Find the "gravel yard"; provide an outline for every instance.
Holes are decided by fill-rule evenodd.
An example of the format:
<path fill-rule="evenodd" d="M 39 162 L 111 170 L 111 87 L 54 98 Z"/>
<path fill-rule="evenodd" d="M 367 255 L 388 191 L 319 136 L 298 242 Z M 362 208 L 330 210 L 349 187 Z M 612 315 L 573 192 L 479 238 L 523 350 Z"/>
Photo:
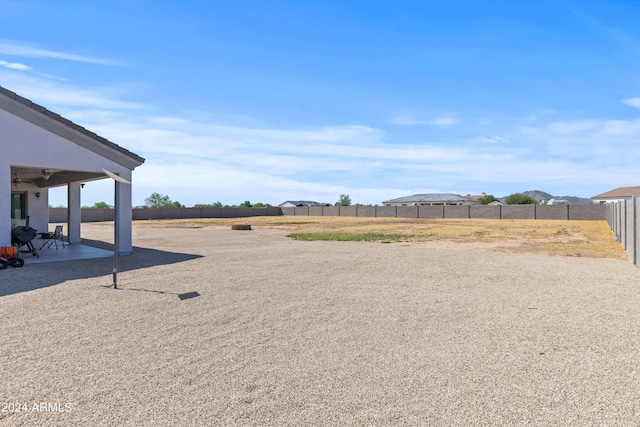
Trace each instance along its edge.
<path fill-rule="evenodd" d="M 193 226 L 167 227 L 135 223 L 133 255 L 120 258 L 119 290 L 110 289 L 112 258 L 34 265 L 0 271 L 1 351 L 0 426 L 73 425 L 102 426 L 125 425 L 291 425 L 382 425 L 478 426 L 499 425 L 637 425 L 640 421 L 640 270 L 627 260 L 501 252 L 437 241 L 403 243 L 294 241 L 282 229 L 255 227 L 250 231 L 232 231 L 228 226 Z M 83 237 L 108 242 L 111 228 L 83 223 Z M 183 300 L 179 296 L 196 291 L 200 296 Z"/>

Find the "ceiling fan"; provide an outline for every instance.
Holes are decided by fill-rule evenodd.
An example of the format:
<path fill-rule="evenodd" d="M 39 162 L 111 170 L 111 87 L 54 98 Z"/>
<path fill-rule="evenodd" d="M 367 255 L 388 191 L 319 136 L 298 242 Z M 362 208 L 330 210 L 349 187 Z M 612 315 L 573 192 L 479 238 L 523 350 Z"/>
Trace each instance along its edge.
<path fill-rule="evenodd" d="M 44 181 L 48 181 L 53 175 L 60 176 L 66 176 L 58 172 L 54 172 L 53 170 L 49 169 L 40 169 L 40 176 L 38 177 L 35 172 L 33 173 L 23 172 L 31 179 L 37 180 L 41 179 Z M 18 173 L 14 173 L 14 176 L 11 181 L 17 186 L 22 183 L 31 183 L 34 181 L 25 180 L 18 175 Z"/>
<path fill-rule="evenodd" d="M 53 172 L 49 169 L 41 169 L 42 179 L 46 181 L 53 176 Z"/>
<path fill-rule="evenodd" d="M 19 177 L 17 173 L 15 173 L 13 178 L 12 181 L 15 186 L 17 186 L 22 183 L 31 183 L 31 181 L 25 181 L 21 178 Z"/>

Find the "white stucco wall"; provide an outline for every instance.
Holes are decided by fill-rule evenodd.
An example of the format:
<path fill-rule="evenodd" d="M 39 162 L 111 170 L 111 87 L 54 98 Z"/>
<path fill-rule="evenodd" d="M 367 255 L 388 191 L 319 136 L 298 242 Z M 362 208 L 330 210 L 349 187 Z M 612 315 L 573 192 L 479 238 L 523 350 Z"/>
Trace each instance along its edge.
<path fill-rule="evenodd" d="M 605 204 L 616 203 L 621 202 L 625 200 L 629 200 L 632 198 L 630 197 L 625 197 L 627 198 L 622 198 L 596 199 L 592 199 L 592 204 L 596 204 L 607 203 Z"/>
<path fill-rule="evenodd" d="M 121 164 L 105 157 L 101 154 L 84 147 L 0 109 L 0 148 L 3 152 L 0 156 L 0 246 L 11 245 L 11 218 L 10 211 L 12 191 L 24 191 L 28 192 L 27 208 L 31 226 L 39 231 L 48 231 L 48 192 L 46 188 L 40 188 L 33 184 L 20 183 L 17 187 L 12 183 L 11 166 L 41 169 L 46 168 L 85 172 L 102 173 L 103 168 L 118 174 L 131 182 L 131 171 Z M 122 185 L 118 205 L 120 212 L 119 251 L 123 253 L 131 252 L 132 245 L 131 238 L 131 185 Z M 114 149 L 97 144 L 99 149 L 106 152 Z M 79 199 L 72 202 L 79 207 L 81 203 Z M 61 123 L 54 123 L 55 126 L 66 126 Z M 35 192 L 40 192 L 40 198 L 36 197 Z M 116 158 L 122 154 L 116 152 Z"/>
<path fill-rule="evenodd" d="M 1 156 L 0 157 L 0 246 L 10 245 L 11 221 L 11 180 L 10 165 L 8 161 Z M 2 148 L 2 140 L 0 140 L 0 148 Z"/>
<path fill-rule="evenodd" d="M 10 149 L 10 155 L 0 156 L 3 162 L 8 161 L 13 165 L 25 167 L 44 167 L 93 172 L 101 172 L 102 167 L 117 173 L 124 173 L 128 169 L 88 149 L 82 147 L 59 136 L 10 114 L 0 109 L 0 128 L 2 132 L 0 136 L 0 147 Z"/>
<path fill-rule="evenodd" d="M 45 188 L 40 188 L 33 184 L 20 183 L 17 186 L 13 184 L 10 185 L 10 192 L 27 192 L 27 213 L 29 216 L 29 225 L 39 231 L 46 232 L 47 230 L 49 217 L 48 216 L 48 190 Z M 26 225 L 26 220 L 22 219 L 11 219 L 11 223 L 12 227 Z M 40 193 L 40 197 L 37 197 L 37 193 Z"/>

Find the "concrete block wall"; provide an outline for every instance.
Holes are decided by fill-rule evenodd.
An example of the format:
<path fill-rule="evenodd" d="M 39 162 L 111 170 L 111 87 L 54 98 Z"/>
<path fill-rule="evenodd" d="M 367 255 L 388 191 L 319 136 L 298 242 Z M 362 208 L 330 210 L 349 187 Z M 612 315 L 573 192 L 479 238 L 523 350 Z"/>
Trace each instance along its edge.
<path fill-rule="evenodd" d="M 470 218 L 487 219 L 501 219 L 501 205 L 482 206 L 472 205 L 470 208 Z"/>
<path fill-rule="evenodd" d="M 340 211 L 341 207 L 339 206 L 328 206 L 323 208 L 323 215 L 326 216 L 340 216 Z"/>
<path fill-rule="evenodd" d="M 418 215 L 419 218 L 444 218 L 444 206 L 419 206 L 419 210 Z"/>
<path fill-rule="evenodd" d="M 467 206 L 335 206 L 282 208 L 278 207 L 260 208 L 162 208 L 158 209 L 148 208 L 133 209 L 132 216 L 134 220 L 207 218 L 236 218 L 240 217 L 289 215 L 302 216 L 349 216 L 372 217 L 425 218 L 467 218 L 490 219 L 557 219 L 586 220 L 607 220 L 616 234 L 625 225 L 621 224 L 621 219 L 617 213 L 621 208 L 610 205 L 529 205 Z M 82 222 L 112 221 L 114 216 L 112 209 L 82 208 Z M 49 223 L 67 223 L 67 208 L 49 208 Z"/>
<path fill-rule="evenodd" d="M 540 206 L 540 210 L 536 206 L 536 219 L 555 220 L 569 220 L 569 205 L 547 205 L 545 206 Z"/>
<path fill-rule="evenodd" d="M 134 220 L 153 220 L 158 219 L 158 209 L 133 209 L 132 214 L 133 221 Z"/>
<path fill-rule="evenodd" d="M 372 206 L 356 206 L 356 216 L 361 217 L 376 217 L 376 208 Z"/>
<path fill-rule="evenodd" d="M 65 208 L 49 208 L 49 222 L 52 223 L 66 223 L 67 221 L 67 209 Z"/>
<path fill-rule="evenodd" d="M 463 205 L 461 206 L 444 206 L 444 217 L 447 218 L 470 218 L 470 205 Z"/>
<path fill-rule="evenodd" d="M 634 233 L 634 238 L 633 242 L 634 246 L 634 254 L 633 258 L 634 262 L 637 266 L 640 266 L 640 229 L 639 231 L 640 225 L 640 197 L 635 196 L 633 200 L 634 200 L 635 210 Z"/>
<path fill-rule="evenodd" d="M 218 218 L 222 216 L 221 209 L 223 208 L 200 208 L 200 212 L 201 218 Z"/>
<path fill-rule="evenodd" d="M 399 218 L 418 218 L 418 213 L 419 211 L 418 206 L 398 206 L 396 209 L 396 216 Z"/>
<path fill-rule="evenodd" d="M 106 209 L 81 209 L 81 222 L 101 222 L 106 221 Z"/>
<path fill-rule="evenodd" d="M 201 208 L 197 208 L 193 207 L 195 208 L 181 208 L 180 215 L 181 213 L 181 218 L 185 219 L 186 218 L 201 218 L 202 216 Z"/>
<path fill-rule="evenodd" d="M 339 212 L 341 217 L 342 216 L 357 216 L 357 206 L 341 206 Z"/>
<path fill-rule="evenodd" d="M 367 216 L 384 217 L 397 217 L 397 208 L 394 206 L 383 206 L 379 207 L 371 206 L 359 206 L 358 209 L 358 214 L 361 210 L 372 213 Z"/>
<path fill-rule="evenodd" d="M 279 216 L 283 215 L 283 211 L 280 207 L 260 208 L 185 208 L 172 207 L 170 208 L 141 208 L 132 210 L 132 219 L 137 220 L 176 219 L 211 218 L 227 218 L 261 216 Z M 81 222 L 91 222 L 114 221 L 114 213 L 113 209 L 106 209 L 84 208 L 81 211 Z M 64 223 L 68 221 L 68 215 L 67 208 L 49 208 L 49 223 Z M 307 211 L 304 215 L 308 215 Z"/>
<path fill-rule="evenodd" d="M 319 206 L 315 207 L 309 207 L 309 216 L 323 216 L 323 208 L 322 206 Z"/>
<path fill-rule="evenodd" d="M 630 260 L 637 266 L 640 266 L 640 196 L 633 196 L 632 200 L 627 200 L 613 204 L 609 204 L 605 205 L 607 222 L 616 237 L 616 239 L 623 247 L 629 256 Z"/>
<path fill-rule="evenodd" d="M 626 215 L 625 236 L 625 242 L 624 246 L 627 253 L 631 259 L 634 259 L 636 247 L 635 243 L 636 241 L 636 235 L 637 231 L 636 226 L 636 220 L 637 216 L 635 200 L 627 200 L 625 204 Z"/>
<path fill-rule="evenodd" d="M 158 211 L 158 219 L 181 219 L 182 217 L 182 212 L 181 208 L 176 207 L 174 208 L 162 208 L 157 209 Z"/>
<path fill-rule="evenodd" d="M 309 214 L 309 207 L 295 207 L 294 210 L 294 215 L 297 216 L 308 216 Z"/>
<path fill-rule="evenodd" d="M 569 220 L 602 220 L 606 218 L 606 209 L 607 209 L 605 204 L 587 204 L 585 205 L 568 205 L 569 215 Z"/>
<path fill-rule="evenodd" d="M 282 210 L 282 214 L 286 216 L 287 215 L 295 215 L 295 208 L 291 207 L 283 207 Z"/>
<path fill-rule="evenodd" d="M 501 208 L 502 219 L 536 219 L 536 209 L 537 205 L 530 204 L 532 205 L 502 205 Z"/>

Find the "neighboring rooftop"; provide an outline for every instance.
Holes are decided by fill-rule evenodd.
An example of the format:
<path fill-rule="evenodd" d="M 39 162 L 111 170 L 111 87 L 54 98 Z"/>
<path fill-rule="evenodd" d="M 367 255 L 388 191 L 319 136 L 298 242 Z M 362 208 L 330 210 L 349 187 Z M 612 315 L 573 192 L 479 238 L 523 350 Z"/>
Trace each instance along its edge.
<path fill-rule="evenodd" d="M 280 207 L 303 207 L 312 206 L 310 207 L 317 206 L 332 206 L 332 204 L 312 201 L 286 201 L 278 205 Z"/>
<path fill-rule="evenodd" d="M 630 198 L 634 195 L 640 195 L 640 186 L 632 186 L 630 187 L 620 187 L 610 191 L 592 197 L 592 199 L 602 199 L 623 198 Z"/>
<path fill-rule="evenodd" d="M 438 202 L 478 202 L 470 197 L 465 197 L 457 194 L 449 193 L 432 193 L 430 194 L 417 194 L 384 201 L 383 204 L 390 203 L 416 203 L 423 202 L 427 203 Z"/>
<path fill-rule="evenodd" d="M 483 193 L 479 195 L 475 195 L 467 194 L 466 197 L 476 200 L 479 200 L 485 197 L 486 197 L 486 193 L 483 192 Z"/>

